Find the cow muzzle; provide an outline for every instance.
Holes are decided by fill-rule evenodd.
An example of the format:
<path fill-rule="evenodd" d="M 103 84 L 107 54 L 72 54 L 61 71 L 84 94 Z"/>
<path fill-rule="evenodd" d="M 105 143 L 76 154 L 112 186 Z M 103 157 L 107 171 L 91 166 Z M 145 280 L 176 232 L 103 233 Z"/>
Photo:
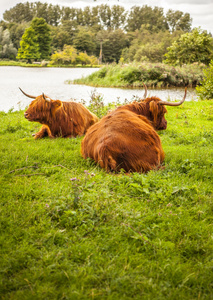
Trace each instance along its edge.
<path fill-rule="evenodd" d="M 24 116 L 27 120 L 28 117 L 28 113 L 25 112 L 24 115 Z"/>

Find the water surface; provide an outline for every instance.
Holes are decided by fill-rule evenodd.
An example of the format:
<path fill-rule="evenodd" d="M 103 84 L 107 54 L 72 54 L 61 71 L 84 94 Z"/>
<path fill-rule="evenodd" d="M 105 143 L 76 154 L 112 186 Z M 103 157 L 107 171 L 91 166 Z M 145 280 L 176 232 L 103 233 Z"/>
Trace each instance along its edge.
<path fill-rule="evenodd" d="M 28 68 L 12 66 L 0 66 L 0 111 L 7 111 L 12 108 L 15 110 L 24 109 L 31 101 L 30 99 L 23 95 L 19 89 L 20 86 L 25 92 L 34 96 L 38 96 L 44 92 L 48 96 L 53 99 L 59 99 L 63 101 L 71 100 L 81 101 L 82 98 L 88 104 L 91 97 L 91 93 L 95 91 L 102 95 L 104 103 L 115 102 L 119 99 L 122 103 L 125 99 L 132 100 L 135 96 L 142 97 L 144 93 L 144 89 L 132 89 L 110 88 L 96 88 L 84 85 L 65 84 L 66 80 L 72 80 L 86 76 L 96 71 L 96 68 Z M 183 88 L 179 89 L 165 89 L 159 90 L 148 89 L 148 96 L 157 96 L 163 100 L 169 100 L 182 99 L 184 92 Z M 196 95 L 194 89 L 189 89 L 187 95 L 186 101 L 194 99 L 196 101 Z"/>

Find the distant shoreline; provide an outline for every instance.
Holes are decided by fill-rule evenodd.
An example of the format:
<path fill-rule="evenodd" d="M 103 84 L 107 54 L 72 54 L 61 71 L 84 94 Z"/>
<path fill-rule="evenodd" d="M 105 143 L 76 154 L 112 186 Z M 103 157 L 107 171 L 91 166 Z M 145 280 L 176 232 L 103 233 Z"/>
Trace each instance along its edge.
<path fill-rule="evenodd" d="M 75 65 L 61 65 L 63 64 L 55 65 L 50 64 L 47 62 L 41 62 L 27 63 L 23 62 L 13 61 L 7 60 L 9 61 L 4 60 L 0 60 L 0 66 L 12 66 L 29 67 L 46 68 L 59 68 L 57 67 L 64 68 L 99 68 L 103 66 L 101 65 L 83 65 L 79 64 Z"/>

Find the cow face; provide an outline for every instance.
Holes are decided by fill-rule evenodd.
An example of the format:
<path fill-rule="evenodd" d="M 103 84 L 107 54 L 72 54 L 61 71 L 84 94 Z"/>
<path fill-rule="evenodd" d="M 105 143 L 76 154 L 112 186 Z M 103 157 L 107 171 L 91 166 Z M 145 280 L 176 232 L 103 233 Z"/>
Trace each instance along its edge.
<path fill-rule="evenodd" d="M 56 111 L 61 107 L 62 107 L 62 102 L 59 100 L 52 100 L 44 95 L 37 96 L 35 100 L 33 100 L 24 114 L 25 118 L 30 121 L 34 121 L 38 122 L 42 124 L 46 124 L 54 118 L 55 116 Z"/>
<path fill-rule="evenodd" d="M 167 114 L 167 110 L 164 105 L 160 105 L 159 102 L 160 101 L 154 100 L 149 103 L 149 109 L 151 114 L 150 118 L 152 122 L 153 126 L 156 130 L 165 130 L 167 127 L 167 122 L 164 115 L 165 115 L 166 112 Z"/>

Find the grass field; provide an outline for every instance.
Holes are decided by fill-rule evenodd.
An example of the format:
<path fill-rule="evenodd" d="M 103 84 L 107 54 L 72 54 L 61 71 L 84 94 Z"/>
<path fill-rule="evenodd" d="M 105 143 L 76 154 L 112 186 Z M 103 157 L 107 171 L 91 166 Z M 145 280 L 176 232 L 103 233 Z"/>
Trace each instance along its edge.
<path fill-rule="evenodd" d="M 31 135 L 40 128 L 40 124 L 27 122 L 23 115 L 23 111 L 0 113 L 0 182 L 1 186 L 0 193 L 0 299 L 6 300 L 13 299 L 108 299 L 112 300 L 141 299 L 157 300 L 162 299 L 213 299 L 213 101 L 186 102 L 180 107 L 168 107 L 168 129 L 159 133 L 166 156 L 164 169 L 143 174 L 134 173 L 129 176 L 121 173 L 116 175 L 107 173 L 89 160 L 84 160 L 80 154 L 81 138 L 69 139 L 50 139 L 34 140 Z"/>

